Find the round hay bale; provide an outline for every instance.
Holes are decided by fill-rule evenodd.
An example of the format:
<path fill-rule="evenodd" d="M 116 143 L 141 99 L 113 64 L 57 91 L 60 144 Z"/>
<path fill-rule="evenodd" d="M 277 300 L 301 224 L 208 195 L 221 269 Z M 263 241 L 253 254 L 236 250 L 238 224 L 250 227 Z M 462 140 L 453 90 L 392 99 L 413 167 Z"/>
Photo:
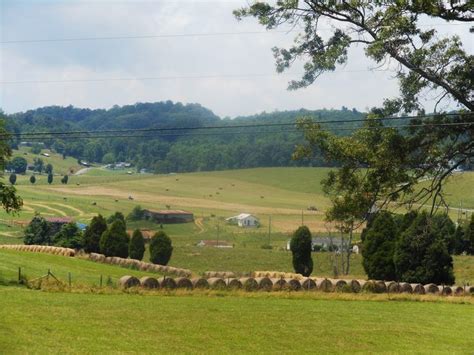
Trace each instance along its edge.
<path fill-rule="evenodd" d="M 301 290 L 301 284 L 299 280 L 295 278 L 289 278 L 291 279 L 286 279 L 286 285 L 287 289 L 291 290 L 292 291 L 297 291 Z"/>
<path fill-rule="evenodd" d="M 438 286 L 432 283 L 424 285 L 424 289 L 426 294 L 437 294 L 439 293 L 439 289 Z"/>
<path fill-rule="evenodd" d="M 389 282 L 385 282 L 385 285 L 388 293 L 399 293 L 401 292 L 401 288 L 399 283 L 397 282 L 391 281 Z"/>
<path fill-rule="evenodd" d="M 474 286 L 465 286 L 465 293 L 470 295 L 474 295 Z"/>
<path fill-rule="evenodd" d="M 193 289 L 193 284 L 189 278 L 183 277 L 182 277 L 175 279 L 177 288 Z"/>
<path fill-rule="evenodd" d="M 147 271 L 152 272 L 159 273 L 163 272 L 163 267 L 162 265 L 150 264 L 147 267 Z"/>
<path fill-rule="evenodd" d="M 359 280 L 351 280 L 349 286 L 350 284 L 350 288 L 354 293 L 358 293 L 360 292 L 362 288 L 361 284 Z"/>
<path fill-rule="evenodd" d="M 369 280 L 363 285 L 362 289 L 366 292 L 375 293 L 377 293 L 377 289 L 376 282 L 373 280 Z"/>
<path fill-rule="evenodd" d="M 271 291 L 273 287 L 273 284 L 271 280 L 267 277 L 260 277 L 262 278 L 257 278 L 255 279 L 258 284 L 258 288 L 261 290 L 267 291 Z"/>
<path fill-rule="evenodd" d="M 128 288 L 138 286 L 140 285 L 140 280 L 133 276 L 124 276 L 120 278 L 119 283 L 120 286 L 127 289 Z"/>
<path fill-rule="evenodd" d="M 240 278 L 240 282 L 242 283 L 242 288 L 246 291 L 253 291 L 258 290 L 259 286 L 258 283 L 255 278 L 250 277 L 246 277 L 248 278 Z"/>
<path fill-rule="evenodd" d="M 116 263 L 117 265 L 122 267 L 127 266 L 127 260 L 122 258 L 117 257 Z"/>
<path fill-rule="evenodd" d="M 459 296 L 463 295 L 465 290 L 464 289 L 462 286 L 452 286 L 452 288 L 454 295 Z"/>
<path fill-rule="evenodd" d="M 279 291 L 283 290 L 287 288 L 287 283 L 285 279 L 281 278 L 274 278 L 272 279 L 273 285 L 273 290 Z"/>
<path fill-rule="evenodd" d="M 415 283 L 411 284 L 410 284 L 412 288 L 414 294 L 425 294 L 425 290 L 423 286 L 423 285 Z"/>
<path fill-rule="evenodd" d="M 332 284 L 331 280 L 324 278 L 326 279 L 321 279 L 317 278 L 316 281 L 317 289 L 324 292 L 332 292 L 334 289 L 333 282 Z"/>
<path fill-rule="evenodd" d="M 243 286 L 239 279 L 233 278 L 230 278 L 226 279 L 227 288 L 232 289 L 241 289 Z"/>
<path fill-rule="evenodd" d="M 333 280 L 334 290 L 334 291 L 338 292 L 342 292 L 350 290 L 349 289 L 349 287 L 347 281 L 342 279 L 335 279 L 337 280 Z"/>
<path fill-rule="evenodd" d="M 453 291 L 451 287 L 449 286 L 438 286 L 439 292 L 442 295 L 447 296 L 451 296 L 453 293 Z"/>
<path fill-rule="evenodd" d="M 213 278 L 209 278 L 208 281 L 210 288 L 215 289 L 221 290 L 226 288 L 226 284 L 224 280 L 221 278 L 215 277 L 211 277 Z"/>
<path fill-rule="evenodd" d="M 163 277 L 158 280 L 162 289 L 174 289 L 178 286 L 177 285 L 176 281 L 172 278 L 167 277 Z"/>
<path fill-rule="evenodd" d="M 207 279 L 203 278 L 194 278 L 190 280 L 193 284 L 193 287 L 196 289 L 205 289 L 209 288 L 209 284 Z"/>
<path fill-rule="evenodd" d="M 143 288 L 152 289 L 157 289 L 161 286 L 160 285 L 157 279 L 152 277 L 145 276 L 145 277 L 140 278 L 140 284 Z"/>
<path fill-rule="evenodd" d="M 316 282 L 312 279 L 308 277 L 307 279 L 306 277 L 302 283 L 301 282 L 302 290 L 306 290 L 309 291 L 313 290 L 313 291 L 317 289 L 317 287 Z"/>
<path fill-rule="evenodd" d="M 403 293 L 413 293 L 413 289 L 411 285 L 411 284 L 405 282 L 401 282 L 400 284 L 399 282 L 400 291 L 398 292 Z"/>

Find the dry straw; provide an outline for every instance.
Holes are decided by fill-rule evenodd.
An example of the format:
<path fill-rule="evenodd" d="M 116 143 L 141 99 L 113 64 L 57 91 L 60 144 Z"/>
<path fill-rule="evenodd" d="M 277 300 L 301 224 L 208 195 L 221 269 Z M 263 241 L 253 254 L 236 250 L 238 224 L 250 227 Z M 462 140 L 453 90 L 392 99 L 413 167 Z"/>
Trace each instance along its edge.
<path fill-rule="evenodd" d="M 229 278 L 225 280 L 226 282 L 227 287 L 230 289 L 241 289 L 243 286 L 239 279 L 233 278 Z"/>
<path fill-rule="evenodd" d="M 173 278 L 163 277 L 159 279 L 158 279 L 161 288 L 166 289 L 173 289 L 177 288 L 177 284 L 175 280 Z"/>
<path fill-rule="evenodd" d="M 424 289 L 426 294 L 437 294 L 439 293 L 439 289 L 438 286 L 432 283 L 424 285 Z"/>
<path fill-rule="evenodd" d="M 195 278 L 191 279 L 192 284 L 195 289 L 205 289 L 209 288 L 209 284 L 207 280 L 208 279 L 202 278 Z"/>
<path fill-rule="evenodd" d="M 224 280 L 221 278 L 215 277 L 211 277 L 213 278 L 209 278 L 208 281 L 210 288 L 215 289 L 221 290 L 226 288 L 226 284 Z"/>
<path fill-rule="evenodd" d="M 287 288 L 287 283 L 285 279 L 283 278 L 274 278 L 272 279 L 271 279 L 273 283 L 273 290 L 278 291 L 279 291 L 283 290 Z"/>
<path fill-rule="evenodd" d="M 270 278 L 266 277 L 262 277 L 258 278 L 255 278 L 255 280 L 258 284 L 258 288 L 261 290 L 266 291 L 271 291 L 273 287 L 273 284 Z"/>
<path fill-rule="evenodd" d="M 120 278 L 119 283 L 120 286 L 127 289 L 127 288 L 139 286 L 140 284 L 140 280 L 133 276 L 128 276 L 128 275 Z"/>
<path fill-rule="evenodd" d="M 192 289 L 193 289 L 193 284 L 189 278 L 183 277 L 182 277 L 175 279 L 177 288 Z"/>
<path fill-rule="evenodd" d="M 242 286 L 245 291 L 253 291 L 258 290 L 259 286 L 257 280 L 256 282 L 255 278 L 249 277 L 245 278 L 240 278 L 240 282 L 242 283 Z"/>
<path fill-rule="evenodd" d="M 152 277 L 145 276 L 140 279 L 140 284 L 143 288 L 152 289 L 157 289 L 161 286 L 160 285 L 157 279 Z"/>

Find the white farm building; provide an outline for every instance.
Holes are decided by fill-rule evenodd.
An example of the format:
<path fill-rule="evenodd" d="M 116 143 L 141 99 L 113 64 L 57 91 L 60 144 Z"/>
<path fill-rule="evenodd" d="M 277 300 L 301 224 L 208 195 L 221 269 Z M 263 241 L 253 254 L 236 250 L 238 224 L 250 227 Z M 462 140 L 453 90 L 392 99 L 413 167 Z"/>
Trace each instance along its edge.
<path fill-rule="evenodd" d="M 246 213 L 239 214 L 239 215 L 227 218 L 226 221 L 236 224 L 240 227 L 255 227 L 259 226 L 259 222 L 257 218 L 254 216 L 250 214 Z"/>

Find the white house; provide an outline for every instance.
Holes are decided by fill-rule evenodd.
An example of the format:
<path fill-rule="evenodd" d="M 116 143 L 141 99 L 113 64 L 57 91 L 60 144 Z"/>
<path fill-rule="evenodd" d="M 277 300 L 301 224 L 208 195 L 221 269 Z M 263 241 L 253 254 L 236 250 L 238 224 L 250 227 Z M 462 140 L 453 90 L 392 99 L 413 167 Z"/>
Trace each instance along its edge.
<path fill-rule="evenodd" d="M 239 215 L 227 218 L 226 221 L 237 224 L 240 227 L 256 227 L 260 224 L 259 223 L 258 219 L 254 216 L 250 214 L 244 213 L 239 214 Z"/>

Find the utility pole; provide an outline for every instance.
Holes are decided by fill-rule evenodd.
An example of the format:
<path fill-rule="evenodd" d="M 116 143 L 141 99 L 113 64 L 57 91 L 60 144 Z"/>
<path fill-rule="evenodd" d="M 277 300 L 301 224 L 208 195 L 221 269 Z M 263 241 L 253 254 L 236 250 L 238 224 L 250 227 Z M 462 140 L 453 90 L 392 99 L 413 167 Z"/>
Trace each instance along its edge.
<path fill-rule="evenodd" d="M 218 248 L 219 244 L 219 236 L 220 232 L 219 219 L 217 221 L 217 241 L 216 245 Z"/>
<path fill-rule="evenodd" d="M 301 213 L 301 226 L 304 226 L 304 213 L 302 208 Z"/>
<path fill-rule="evenodd" d="M 269 216 L 269 220 L 268 233 L 268 245 L 270 245 L 271 233 L 271 216 Z"/>

